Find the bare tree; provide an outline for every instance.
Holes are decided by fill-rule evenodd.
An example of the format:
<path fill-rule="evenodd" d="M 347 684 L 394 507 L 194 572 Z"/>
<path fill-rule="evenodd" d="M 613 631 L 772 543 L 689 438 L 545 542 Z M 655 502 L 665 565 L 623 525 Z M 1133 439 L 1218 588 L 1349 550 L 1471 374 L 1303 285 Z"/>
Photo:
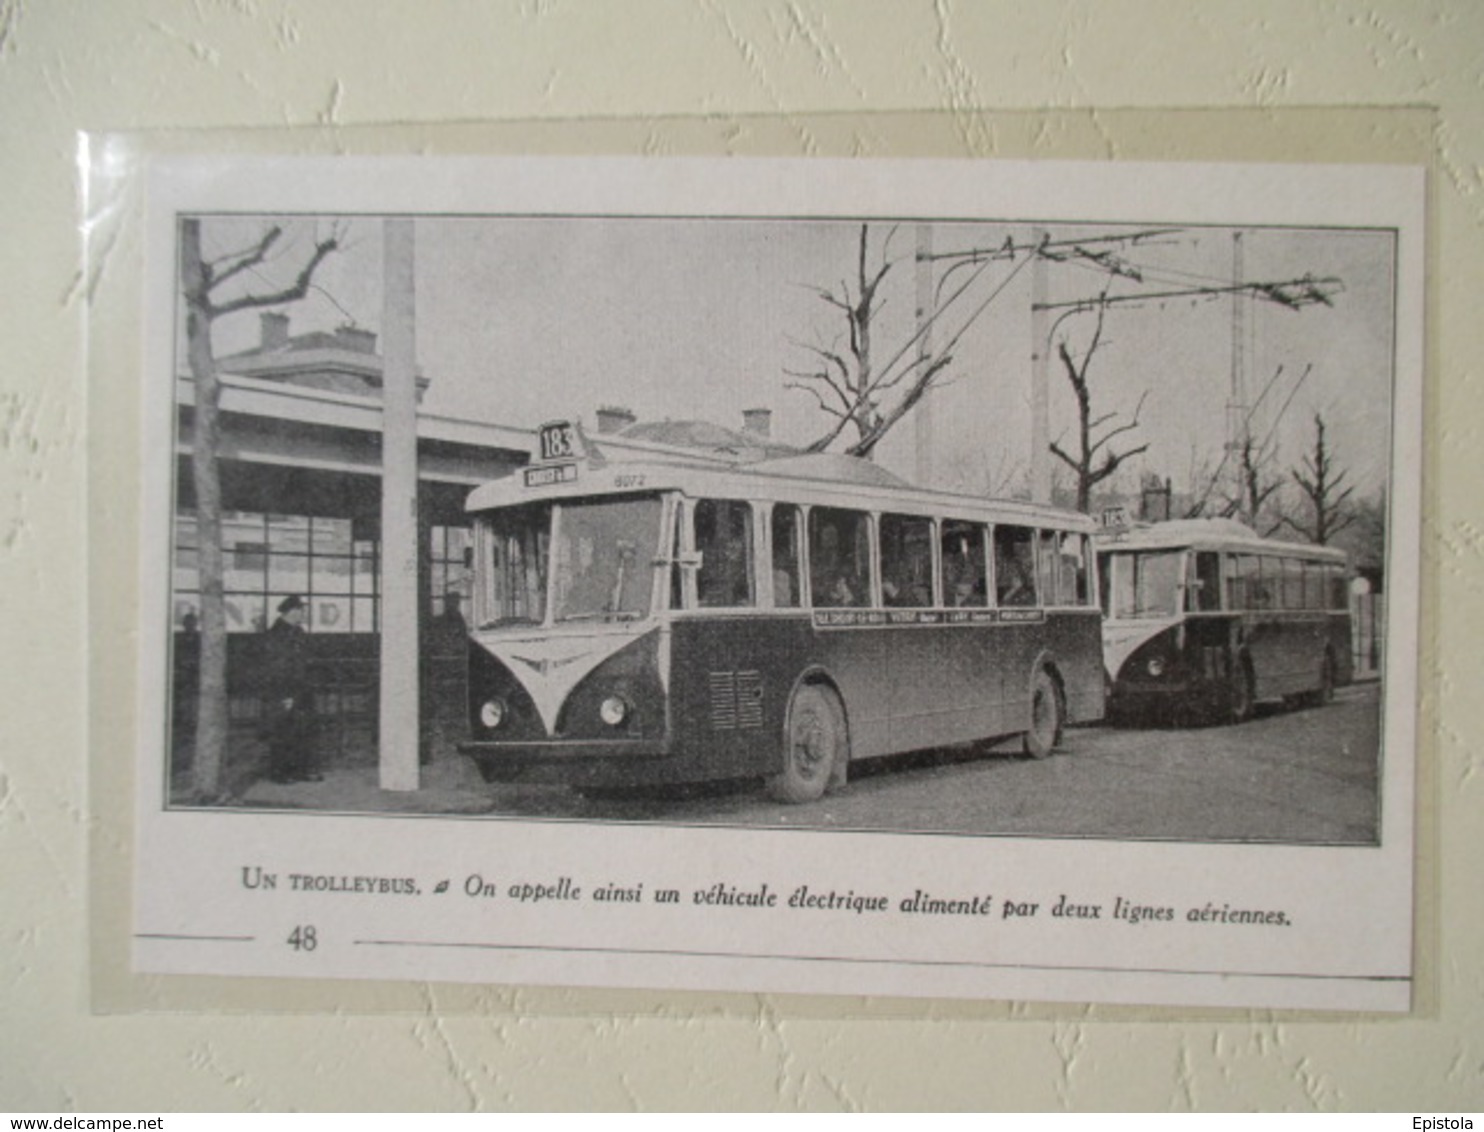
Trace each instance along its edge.
<path fill-rule="evenodd" d="M 1064 372 L 1075 396 L 1078 410 L 1077 446 L 1071 454 L 1057 441 L 1051 442 L 1050 449 L 1074 474 L 1076 481 L 1076 508 L 1085 513 L 1089 511 L 1093 492 L 1097 485 L 1111 477 L 1126 460 L 1147 450 L 1148 442 L 1119 452 L 1110 446 L 1115 439 L 1138 428 L 1140 412 L 1148 395 L 1147 390 L 1141 395 L 1130 419 L 1123 423 L 1116 423 L 1120 414 L 1114 411 L 1095 415 L 1088 371 L 1102 339 L 1107 308 L 1106 301 L 1096 305 L 1097 321 L 1089 342 L 1079 361 L 1072 353 L 1065 336 L 1058 341 L 1057 348 Z"/>
<path fill-rule="evenodd" d="M 1236 491 L 1226 496 L 1221 513 L 1223 517 L 1240 519 L 1264 537 L 1272 536 L 1284 525 L 1284 515 L 1271 516 L 1276 501 L 1274 497 L 1283 485 L 1283 479 L 1272 472 L 1273 456 L 1268 446 L 1259 444 L 1247 435 L 1239 445 Z"/>
<path fill-rule="evenodd" d="M 301 299 L 309 292 L 316 269 L 340 244 L 336 233 L 317 241 L 291 284 L 269 293 L 242 292 L 226 299 L 221 292 L 225 284 L 264 265 L 283 234 L 281 226 L 270 226 L 253 246 L 210 259 L 203 256 L 200 219 L 184 218 L 180 228 L 180 280 L 185 307 L 188 364 L 194 384 L 192 471 L 197 520 L 200 590 L 200 641 L 199 682 L 192 775 L 194 795 L 201 802 L 220 798 L 228 729 L 226 672 L 227 656 L 221 494 L 217 457 L 221 442 L 220 385 L 212 342 L 212 330 L 215 320 L 239 311 L 280 305 Z"/>
<path fill-rule="evenodd" d="M 1288 515 L 1282 516 L 1281 522 L 1316 545 L 1328 545 L 1338 533 L 1354 523 L 1357 517 L 1348 504 L 1354 486 L 1343 486 L 1348 473 L 1335 467 L 1332 454 L 1326 442 L 1326 427 L 1322 414 L 1316 413 L 1314 417 L 1315 434 L 1313 449 L 1303 457 L 1302 467 L 1291 471 L 1291 477 L 1303 492 L 1311 512 L 1310 520 L 1301 522 Z"/>
<path fill-rule="evenodd" d="M 887 433 L 923 399 L 953 360 L 953 350 L 968 327 L 1004 287 L 997 288 L 942 345 L 926 351 L 920 347 L 931 327 L 938 322 L 993 260 L 1015 258 L 1016 248 L 1009 242 L 1003 250 L 978 259 L 969 277 L 889 353 L 878 351 L 876 332 L 885 302 L 882 287 L 902 260 L 889 255 L 895 226 L 883 238 L 878 256 L 873 260 L 870 254 L 870 225 L 860 225 L 853 281 L 842 281 L 836 289 L 812 288 L 821 300 L 845 315 L 844 344 L 838 339 L 829 345 L 793 343 L 813 357 L 813 365 L 804 369 L 787 369 L 785 388 L 807 391 L 834 424 L 808 446 L 808 451 L 823 452 L 849 429 L 854 435 L 845 452 L 868 458 Z"/>

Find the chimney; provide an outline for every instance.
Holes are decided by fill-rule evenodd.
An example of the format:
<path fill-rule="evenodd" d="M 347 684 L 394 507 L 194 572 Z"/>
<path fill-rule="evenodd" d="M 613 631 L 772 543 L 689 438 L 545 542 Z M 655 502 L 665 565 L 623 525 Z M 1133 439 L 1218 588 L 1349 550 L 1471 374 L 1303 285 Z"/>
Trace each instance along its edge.
<path fill-rule="evenodd" d="M 275 312 L 265 312 L 260 314 L 260 348 L 264 351 L 284 348 L 288 345 L 290 320 L 286 314 Z"/>
<path fill-rule="evenodd" d="M 350 325 L 342 325 L 336 329 L 335 334 L 338 344 L 348 351 L 367 354 L 374 354 L 377 338 L 376 333 Z"/>
<path fill-rule="evenodd" d="M 743 411 L 743 432 L 761 439 L 769 439 L 771 430 L 771 410 L 767 408 L 756 408 Z"/>
<path fill-rule="evenodd" d="M 637 418 L 634 412 L 628 408 L 616 406 L 601 406 L 596 413 L 599 434 L 611 434 L 619 432 L 636 422 Z"/>

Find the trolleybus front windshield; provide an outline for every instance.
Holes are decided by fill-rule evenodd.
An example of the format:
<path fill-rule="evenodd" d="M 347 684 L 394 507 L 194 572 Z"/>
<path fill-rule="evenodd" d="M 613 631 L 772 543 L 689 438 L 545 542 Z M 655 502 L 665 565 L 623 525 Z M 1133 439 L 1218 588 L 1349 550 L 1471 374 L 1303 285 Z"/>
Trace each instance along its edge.
<path fill-rule="evenodd" d="M 548 599 L 553 623 L 643 619 L 650 611 L 654 568 L 662 516 L 662 501 L 657 497 L 631 497 L 521 506 L 492 513 L 480 523 L 485 605 L 480 618 L 482 629 L 514 624 L 545 624 Z"/>
<path fill-rule="evenodd" d="M 1118 552 L 1109 555 L 1105 571 L 1111 580 L 1111 608 L 1106 611 L 1111 619 L 1131 619 L 1175 616 L 1179 611 L 1178 598 L 1183 550 L 1152 552 Z"/>

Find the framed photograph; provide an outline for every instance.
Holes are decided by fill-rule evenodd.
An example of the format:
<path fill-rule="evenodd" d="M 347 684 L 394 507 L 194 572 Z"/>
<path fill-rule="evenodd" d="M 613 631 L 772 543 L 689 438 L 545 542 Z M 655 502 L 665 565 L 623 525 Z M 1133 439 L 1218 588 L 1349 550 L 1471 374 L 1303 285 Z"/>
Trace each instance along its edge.
<path fill-rule="evenodd" d="M 172 157 L 148 167 L 134 968 L 140 972 L 1396 1011 L 1411 1005 L 1416 676 L 1423 312 L 1423 172 L 1410 167 L 870 160 Z"/>

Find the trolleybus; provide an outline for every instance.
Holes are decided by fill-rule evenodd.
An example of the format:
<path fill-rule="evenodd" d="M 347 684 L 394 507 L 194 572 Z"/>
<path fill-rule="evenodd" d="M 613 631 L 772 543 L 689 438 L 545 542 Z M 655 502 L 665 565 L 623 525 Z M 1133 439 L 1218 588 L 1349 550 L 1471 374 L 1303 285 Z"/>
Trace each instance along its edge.
<path fill-rule="evenodd" d="M 1101 718 L 1104 695 L 1091 520 L 1055 509 L 917 490 L 872 463 L 836 454 L 794 455 L 731 467 L 694 462 L 622 462 L 583 452 L 580 431 L 561 423 L 542 427 L 538 460 L 520 473 L 475 489 L 468 503 L 475 529 L 468 753 L 488 782 L 555 782 L 586 790 L 757 776 L 780 800 L 805 803 L 842 784 L 856 760 L 968 741 L 1019 735 L 1028 755 L 1049 755 L 1067 723 Z"/>
<path fill-rule="evenodd" d="M 1257 701 L 1328 702 L 1336 687 L 1352 678 L 1347 558 L 1341 550 L 1264 539 L 1233 519 L 1175 521 L 1101 531 L 1097 537 L 1104 629 L 1104 653 L 1110 685 L 1110 715 L 1140 719 L 1153 714 L 1241 723 L 1250 716 Z"/>

